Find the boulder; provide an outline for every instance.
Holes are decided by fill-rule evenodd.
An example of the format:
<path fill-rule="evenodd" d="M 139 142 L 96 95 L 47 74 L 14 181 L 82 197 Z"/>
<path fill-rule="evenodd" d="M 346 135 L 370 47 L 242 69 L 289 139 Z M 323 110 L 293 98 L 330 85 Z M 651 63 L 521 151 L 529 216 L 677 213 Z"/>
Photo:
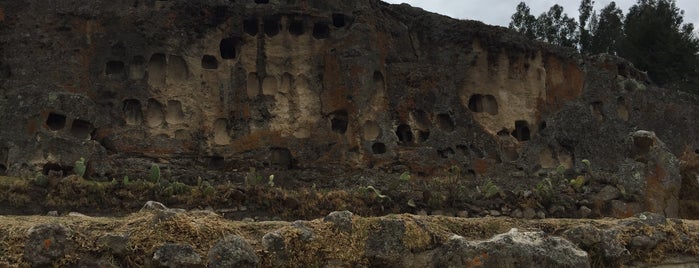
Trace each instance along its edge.
<path fill-rule="evenodd" d="M 349 211 L 334 211 L 327 215 L 324 219 L 325 222 L 329 222 L 333 224 L 333 227 L 337 230 L 345 232 L 352 232 L 352 219 L 353 213 Z"/>
<path fill-rule="evenodd" d="M 155 252 L 152 259 L 154 264 L 158 266 L 172 268 L 203 268 L 205 266 L 200 255 L 195 252 L 191 245 L 183 244 L 178 244 L 168 243 L 158 248 Z"/>
<path fill-rule="evenodd" d="M 615 210 L 614 216 L 621 218 L 645 211 L 663 214 L 669 217 L 677 217 L 679 213 L 679 193 L 682 183 L 679 166 L 679 161 L 658 137 L 654 132 L 639 130 L 628 135 L 626 142 L 628 147 L 627 158 L 621 165 L 617 173 L 618 177 L 618 184 L 622 186 L 629 198 L 639 200 L 641 207 L 627 207 L 625 211 Z"/>
<path fill-rule="evenodd" d="M 239 267 L 244 268 L 251 267 L 253 268 L 258 266 L 260 261 L 254 250 L 250 244 L 242 238 L 238 236 L 230 235 L 218 241 L 210 250 L 208 254 L 208 267 Z"/>
<path fill-rule="evenodd" d="M 289 260 L 289 254 L 286 250 L 286 245 L 285 240 L 280 231 L 276 230 L 277 231 L 270 232 L 266 234 L 262 237 L 262 243 L 263 247 L 269 254 L 267 255 L 268 259 L 267 262 L 274 266 L 281 266 Z"/>
<path fill-rule="evenodd" d="M 595 227 L 589 224 L 582 224 L 584 225 L 577 226 L 565 231 L 563 234 L 564 237 L 572 242 L 582 249 L 585 250 L 594 257 L 600 257 L 603 263 L 611 266 L 615 266 L 621 263 L 625 263 L 631 257 L 630 253 L 617 237 L 619 231 L 613 230 L 603 230 Z"/>
<path fill-rule="evenodd" d="M 114 255 L 120 256 L 128 253 L 129 249 L 128 245 L 129 241 L 129 236 L 126 234 L 105 234 L 98 239 L 98 244 L 106 248 L 108 252 Z"/>
<path fill-rule="evenodd" d="M 367 238 L 365 249 L 365 256 L 369 261 L 373 267 L 399 267 L 401 260 L 407 249 L 404 244 L 403 238 L 406 230 L 405 222 L 397 219 L 383 219 L 378 223 L 378 227 L 371 230 Z"/>
<path fill-rule="evenodd" d="M 69 254 L 75 249 L 76 245 L 70 238 L 72 234 L 72 230 L 67 227 L 60 224 L 41 224 L 30 228 L 27 232 L 28 237 L 24 249 L 24 258 L 31 266 L 38 267 L 51 266 L 51 263 Z"/>
<path fill-rule="evenodd" d="M 508 233 L 497 235 L 487 241 L 469 241 L 462 237 L 455 235 L 441 247 L 434 256 L 433 262 L 435 267 L 590 267 L 590 262 L 588 254 L 569 241 L 560 237 L 549 236 L 542 232 L 521 232 L 516 229 L 511 229 Z"/>
<path fill-rule="evenodd" d="M 159 202 L 155 201 L 147 201 L 141 209 L 140 211 L 142 212 L 159 211 L 165 211 L 169 209 L 163 204 Z"/>

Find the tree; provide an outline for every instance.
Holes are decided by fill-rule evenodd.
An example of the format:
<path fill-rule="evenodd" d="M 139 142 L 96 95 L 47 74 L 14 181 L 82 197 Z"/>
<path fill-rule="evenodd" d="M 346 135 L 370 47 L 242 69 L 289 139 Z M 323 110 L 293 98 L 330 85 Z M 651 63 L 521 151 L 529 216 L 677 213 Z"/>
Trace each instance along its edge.
<path fill-rule="evenodd" d="M 536 35 L 537 39 L 545 41 L 554 44 L 563 46 L 574 47 L 577 42 L 577 38 L 576 33 L 577 23 L 574 18 L 570 18 L 566 13 L 563 13 L 563 7 L 556 4 L 550 8 L 548 12 L 540 14 L 536 21 Z"/>
<path fill-rule="evenodd" d="M 596 53 L 602 53 L 617 54 L 618 50 L 618 43 L 624 38 L 623 33 L 623 11 L 617 7 L 615 2 L 612 2 L 602 9 L 598 18 L 592 18 L 598 20 L 593 23 L 591 20 L 591 37 L 588 51 L 583 52 Z"/>
<path fill-rule="evenodd" d="M 536 38 L 536 20 L 535 16 L 531 15 L 530 9 L 525 2 L 521 2 L 516 6 L 516 11 L 511 17 L 512 20 L 509 25 L 509 28 L 514 30 L 522 34 L 531 39 Z"/>
<path fill-rule="evenodd" d="M 659 84 L 668 87 L 690 89 L 696 92 L 699 91 L 699 74 L 696 69 L 699 64 L 699 41 L 693 33 L 693 24 L 683 24 L 683 18 L 684 12 L 678 9 L 674 0 L 638 0 L 637 4 L 631 7 L 624 21 L 624 28 L 625 38 L 618 53 L 634 63 L 640 69 L 647 70 L 651 78 Z"/>
<path fill-rule="evenodd" d="M 593 14 L 594 10 L 593 9 L 594 1 L 590 0 L 582 0 L 579 7 L 579 39 L 580 49 L 582 52 L 586 52 L 590 49 L 591 35 L 591 30 L 590 26 L 592 23 L 592 19 L 588 25 L 588 19 L 590 19 Z"/>

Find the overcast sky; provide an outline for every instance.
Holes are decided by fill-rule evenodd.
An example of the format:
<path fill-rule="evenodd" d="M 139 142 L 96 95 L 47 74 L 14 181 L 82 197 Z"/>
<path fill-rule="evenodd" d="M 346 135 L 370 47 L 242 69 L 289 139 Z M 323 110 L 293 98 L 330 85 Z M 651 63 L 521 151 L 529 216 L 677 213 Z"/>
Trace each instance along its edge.
<path fill-rule="evenodd" d="M 507 27 L 510 21 L 510 17 L 515 11 L 517 4 L 522 0 L 382 0 L 391 3 L 407 3 L 413 6 L 422 8 L 429 11 L 446 15 L 454 18 L 465 19 L 478 20 L 490 25 L 499 25 Z M 549 8 L 556 3 L 564 7 L 564 12 L 577 20 L 580 0 L 530 0 L 525 1 L 530 8 L 533 15 L 537 16 L 542 13 L 548 11 Z M 695 32 L 699 26 L 699 0 L 676 0 L 677 6 L 681 9 L 685 11 L 684 18 L 685 23 L 689 22 L 693 23 L 695 27 Z M 634 0 L 615 0 L 616 4 L 623 10 L 624 14 L 628 13 L 628 9 L 638 1 Z M 612 0 L 595 0 L 595 10 L 598 11 L 610 3 Z"/>

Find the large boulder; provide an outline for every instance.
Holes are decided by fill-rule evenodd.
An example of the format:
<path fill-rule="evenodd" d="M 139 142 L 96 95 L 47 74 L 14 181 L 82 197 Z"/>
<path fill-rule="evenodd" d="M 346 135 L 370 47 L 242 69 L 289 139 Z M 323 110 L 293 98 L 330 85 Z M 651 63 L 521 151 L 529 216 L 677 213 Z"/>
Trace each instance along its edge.
<path fill-rule="evenodd" d="M 616 209 L 612 211 L 612 215 L 621 218 L 628 217 L 641 212 L 646 211 L 663 214 L 668 217 L 679 217 L 679 194 L 682 183 L 678 160 L 658 138 L 654 132 L 640 130 L 629 134 L 626 141 L 628 146 L 627 158 L 621 165 L 618 172 L 618 184 L 622 186 L 625 193 L 630 199 L 634 199 L 641 203 L 641 206 L 624 206 L 628 209 Z"/>
<path fill-rule="evenodd" d="M 250 267 L 257 267 L 260 261 L 254 250 L 250 244 L 242 238 L 237 236 L 231 235 L 219 240 L 210 250 L 208 254 L 208 267 L 239 267 L 243 268 Z"/>
<path fill-rule="evenodd" d="M 516 229 L 511 229 L 508 233 L 497 235 L 489 240 L 483 241 L 470 241 L 462 237 L 455 235 L 445 244 L 439 250 L 434 256 L 434 267 L 441 267 L 590 267 L 590 262 L 588 254 L 566 239 L 547 235 L 543 232 L 521 232 Z"/>
<path fill-rule="evenodd" d="M 71 240 L 72 230 L 65 226 L 60 224 L 41 224 L 30 228 L 27 232 L 28 237 L 25 245 L 23 258 L 33 267 L 40 267 L 51 266 L 51 263 L 59 259 L 72 252 L 76 247 L 75 243 Z"/>
<path fill-rule="evenodd" d="M 157 267 L 180 268 L 203 268 L 205 266 L 200 255 L 193 250 L 192 246 L 185 244 L 178 244 L 168 243 L 158 248 L 154 254 L 152 260 Z"/>
<path fill-rule="evenodd" d="M 365 251 L 365 255 L 373 267 L 398 267 L 407 250 L 403 240 L 406 229 L 405 221 L 396 219 L 384 219 L 378 223 L 378 228 L 372 229 L 369 233 L 366 243 Z"/>

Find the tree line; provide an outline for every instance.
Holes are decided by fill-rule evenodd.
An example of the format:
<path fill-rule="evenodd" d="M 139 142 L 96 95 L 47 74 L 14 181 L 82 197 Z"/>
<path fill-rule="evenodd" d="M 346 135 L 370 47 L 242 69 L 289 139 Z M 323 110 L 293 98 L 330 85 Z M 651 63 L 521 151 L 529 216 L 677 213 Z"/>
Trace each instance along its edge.
<path fill-rule="evenodd" d="M 525 2 L 521 2 L 516 6 L 516 11 L 511 17 L 510 28 L 532 39 L 544 41 L 549 43 L 578 49 L 581 53 L 590 54 L 606 53 L 620 56 L 629 60 L 639 69 L 647 71 L 652 80 L 663 87 L 683 90 L 699 94 L 699 38 L 695 36 L 693 23 L 684 23 L 684 11 L 677 8 L 675 0 L 639 0 L 625 14 L 613 1 L 599 11 L 593 8 L 594 0 L 581 0 L 578 19 L 570 17 L 564 12 L 564 8 L 557 4 L 538 16 L 534 16 Z"/>

